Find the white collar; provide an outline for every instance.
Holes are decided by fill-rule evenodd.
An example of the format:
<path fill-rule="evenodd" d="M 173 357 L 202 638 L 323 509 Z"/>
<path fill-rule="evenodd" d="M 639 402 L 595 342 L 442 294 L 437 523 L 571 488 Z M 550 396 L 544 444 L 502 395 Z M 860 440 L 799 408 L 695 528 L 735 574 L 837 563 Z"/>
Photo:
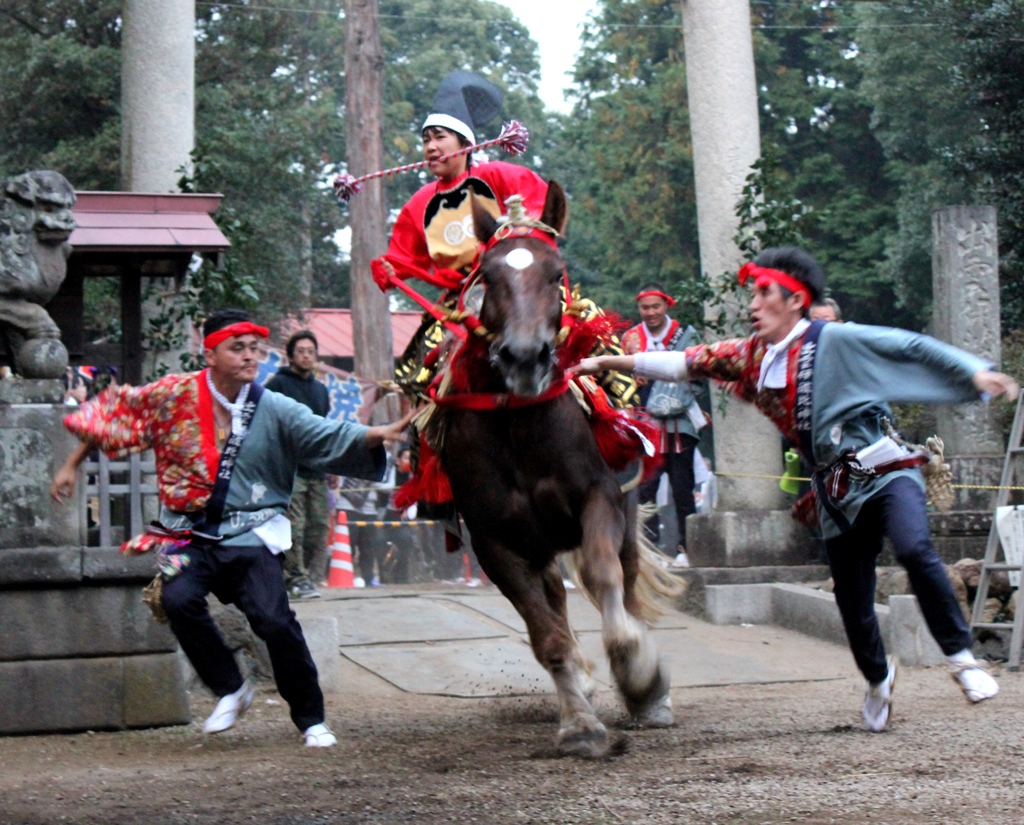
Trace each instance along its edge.
<path fill-rule="evenodd" d="M 791 342 L 804 333 L 811 323 L 806 319 L 800 318 L 784 339 L 777 343 L 767 345 L 765 354 L 761 362 L 757 388 L 759 392 L 762 388 L 780 389 L 786 386 L 788 377 L 787 368 L 787 358 L 778 356 L 787 354 Z"/>
<path fill-rule="evenodd" d="M 206 375 L 208 386 L 215 400 L 230 412 L 232 420 L 232 435 L 239 435 L 244 434 L 245 429 L 242 422 L 242 414 L 251 385 L 250 383 L 244 384 L 234 402 L 229 401 L 215 386 L 208 369 Z"/>
<path fill-rule="evenodd" d="M 657 335 L 653 334 L 644 320 L 642 323 L 648 343 L 649 352 L 653 344 L 655 350 L 661 349 L 662 350 L 666 348 L 663 344 L 664 340 L 668 334 L 672 327 L 672 321 L 666 318 L 666 323 L 662 331 Z"/>

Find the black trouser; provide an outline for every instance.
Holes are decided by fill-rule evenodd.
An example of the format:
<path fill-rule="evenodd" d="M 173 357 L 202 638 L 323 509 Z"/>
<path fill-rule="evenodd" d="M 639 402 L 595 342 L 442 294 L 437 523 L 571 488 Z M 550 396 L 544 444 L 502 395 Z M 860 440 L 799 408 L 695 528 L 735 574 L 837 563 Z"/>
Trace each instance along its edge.
<path fill-rule="evenodd" d="M 666 453 L 662 454 L 664 472 L 668 473 L 678 523 L 679 537 L 679 544 L 686 548 L 686 516 L 696 513 L 696 505 L 694 497 L 694 452 L 699 440 L 686 434 L 673 435 L 670 438 L 678 438 L 680 443 L 680 452 Z M 641 503 L 649 503 L 655 501 L 660 481 L 660 473 L 640 486 L 639 493 Z M 656 514 L 644 524 L 648 537 L 657 544 L 660 532 L 660 519 Z"/>
<path fill-rule="evenodd" d="M 278 690 L 290 707 L 292 720 L 301 731 L 324 721 L 324 705 L 316 668 L 294 613 L 289 606 L 284 584 L 281 556 L 274 556 L 265 546 L 191 545 L 181 551 L 190 557 L 190 564 L 163 585 L 162 601 L 173 632 L 202 681 L 220 698 L 241 688 L 243 679 L 234 658 L 210 616 L 205 598 L 211 591 L 224 603 L 234 603 L 246 616 L 255 634 L 266 642 Z"/>
<path fill-rule="evenodd" d="M 895 478 L 864 504 L 850 530 L 825 544 L 834 583 L 834 593 L 857 666 L 869 682 L 877 684 L 887 676 L 886 656 L 874 607 L 876 579 L 875 562 L 883 547 L 883 535 L 888 535 L 893 545 L 897 561 L 907 569 L 910 583 L 930 631 L 944 653 L 949 656 L 971 646 L 971 635 L 942 563 L 932 544 L 929 532 L 925 494 L 913 479 L 904 476 Z"/>

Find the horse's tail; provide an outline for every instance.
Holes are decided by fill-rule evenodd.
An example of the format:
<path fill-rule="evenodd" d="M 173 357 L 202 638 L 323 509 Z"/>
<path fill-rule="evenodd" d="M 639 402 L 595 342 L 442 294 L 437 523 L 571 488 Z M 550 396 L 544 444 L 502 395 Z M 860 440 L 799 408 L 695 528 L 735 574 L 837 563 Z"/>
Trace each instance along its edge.
<path fill-rule="evenodd" d="M 669 572 L 665 566 L 666 558 L 645 534 L 644 525 L 656 511 L 656 505 L 638 505 L 634 528 L 634 532 L 639 564 L 639 574 L 636 581 L 635 594 L 641 613 L 640 617 L 649 624 L 653 624 L 665 614 L 675 609 L 675 604 L 686 589 L 685 581 Z"/>
<path fill-rule="evenodd" d="M 644 533 L 643 525 L 656 511 L 655 505 L 638 505 L 633 527 L 639 570 L 635 585 L 634 595 L 643 621 L 650 625 L 654 624 L 664 615 L 673 610 L 676 602 L 686 589 L 686 583 L 681 579 L 671 574 L 665 567 L 664 557 Z M 600 612 L 601 607 L 593 595 L 584 585 L 579 571 L 582 563 L 582 548 L 578 548 L 564 558 L 566 568 L 573 583 Z"/>

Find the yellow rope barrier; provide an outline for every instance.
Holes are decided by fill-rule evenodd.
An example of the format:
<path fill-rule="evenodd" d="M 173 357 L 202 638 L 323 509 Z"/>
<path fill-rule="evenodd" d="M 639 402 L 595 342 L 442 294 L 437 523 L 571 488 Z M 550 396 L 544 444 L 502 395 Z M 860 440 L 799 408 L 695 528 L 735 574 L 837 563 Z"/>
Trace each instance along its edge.
<path fill-rule="evenodd" d="M 812 481 L 807 477 L 794 477 L 778 475 L 714 472 L 714 476 L 723 477 L 746 478 L 755 479 L 778 480 L 785 478 L 795 481 Z M 1024 491 L 1024 486 L 977 485 L 955 484 L 951 486 L 955 489 L 998 490 L 1004 489 L 1014 491 Z"/>
<path fill-rule="evenodd" d="M 364 527 L 407 526 L 430 526 L 444 523 L 437 520 L 413 520 L 411 521 L 351 521 L 347 522 L 348 526 Z"/>

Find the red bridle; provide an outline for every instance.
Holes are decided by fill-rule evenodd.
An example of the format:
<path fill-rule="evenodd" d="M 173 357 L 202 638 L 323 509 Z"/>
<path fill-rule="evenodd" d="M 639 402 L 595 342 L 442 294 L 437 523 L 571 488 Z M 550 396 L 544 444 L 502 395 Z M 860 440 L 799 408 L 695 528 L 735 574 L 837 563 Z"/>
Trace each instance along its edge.
<path fill-rule="evenodd" d="M 438 397 L 440 381 L 436 379 L 427 390 L 432 401 L 439 406 L 450 409 L 485 411 L 520 408 L 545 403 L 565 393 L 568 389 L 570 381 L 563 375 L 543 393 L 534 397 L 521 396 L 511 393 L 455 393 Z M 484 338 L 493 337 L 476 315 L 465 311 L 465 300 L 468 292 L 481 276 L 480 263 L 483 255 L 503 241 L 512 238 L 537 238 L 557 249 L 554 235 L 538 227 L 510 225 L 502 225 L 479 249 L 472 272 L 466 280 L 459 297 L 456 311 L 446 323 L 451 330 L 453 322 L 464 325 L 465 329 Z M 564 341 L 577 320 L 577 316 L 563 311 L 558 339 Z M 571 304 L 573 296 L 566 269 L 563 264 L 562 275 L 566 306 Z"/>

